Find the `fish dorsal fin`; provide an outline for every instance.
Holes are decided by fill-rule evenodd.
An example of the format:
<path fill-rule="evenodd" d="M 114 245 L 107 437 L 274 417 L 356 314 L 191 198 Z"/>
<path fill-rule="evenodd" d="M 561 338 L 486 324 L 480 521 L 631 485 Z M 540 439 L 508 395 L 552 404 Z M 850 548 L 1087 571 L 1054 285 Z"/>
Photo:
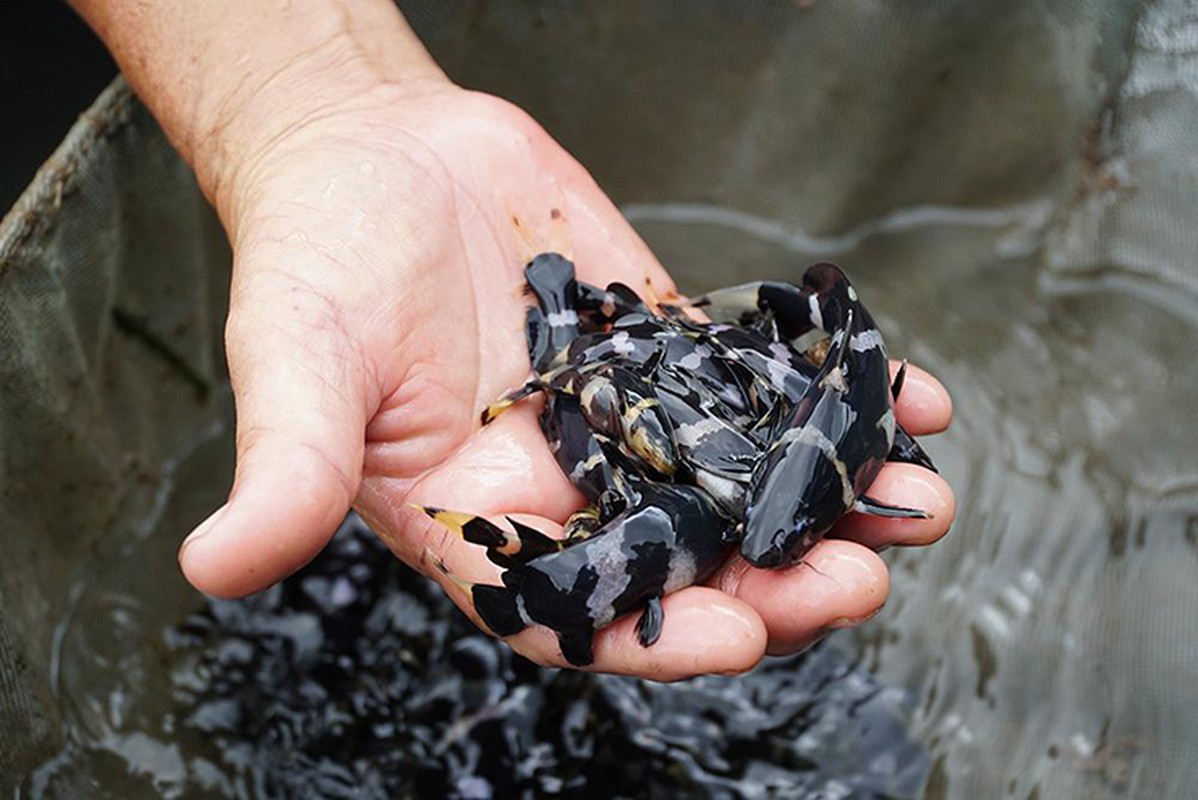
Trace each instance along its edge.
<path fill-rule="evenodd" d="M 656 373 L 661 366 L 664 360 L 667 349 L 659 344 L 655 349 L 652 355 L 648 357 L 638 371 L 643 379 L 651 379 Z"/>
<path fill-rule="evenodd" d="M 903 387 L 908 366 L 908 360 L 904 358 L 891 385 L 891 391 L 892 401 L 898 400 Z"/>
<path fill-rule="evenodd" d="M 851 350 L 855 321 L 855 309 L 850 309 L 847 315 L 844 327 L 841 329 L 842 337 L 836 348 L 836 352 L 832 358 L 832 368 L 841 368 L 844 363 L 846 353 Z M 828 362 L 825 362 L 825 370 L 828 366 Z"/>
<path fill-rule="evenodd" d="M 815 381 L 816 385 L 823 391 L 831 390 L 843 393 L 848 390 L 849 370 L 846 355 L 852 348 L 852 338 L 854 323 L 854 312 L 850 310 L 843 328 L 838 329 L 833 336 L 832 343 L 822 368 Z"/>
<path fill-rule="evenodd" d="M 777 441 L 778 437 L 790 426 L 791 419 L 795 406 L 780 400 L 775 402 L 761 419 L 753 425 L 750 431 L 759 441 L 770 442 Z"/>
<path fill-rule="evenodd" d="M 510 555 L 514 560 L 523 563 L 545 554 L 558 551 L 562 548 L 562 542 L 551 538 L 545 534 L 531 527 L 516 520 L 509 516 L 505 518 L 513 528 L 519 541 L 519 551 Z"/>
<path fill-rule="evenodd" d="M 643 299 L 635 291 L 625 284 L 620 282 L 613 282 L 608 284 L 606 290 L 611 294 L 627 305 L 631 309 L 649 316 L 650 312 Z"/>

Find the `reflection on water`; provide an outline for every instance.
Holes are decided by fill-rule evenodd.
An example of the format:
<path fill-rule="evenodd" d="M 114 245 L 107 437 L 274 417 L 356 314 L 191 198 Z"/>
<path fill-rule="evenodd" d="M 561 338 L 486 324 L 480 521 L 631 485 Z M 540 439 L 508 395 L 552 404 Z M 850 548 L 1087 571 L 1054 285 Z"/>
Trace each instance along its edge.
<path fill-rule="evenodd" d="M 102 575 L 81 591 L 87 612 L 63 623 L 60 690 L 69 701 L 70 747 L 27 779 L 22 796 L 70 796 L 81 786 L 120 797 L 388 796 L 400 792 L 482 797 L 520 791 L 561 794 L 601 785 L 611 794 L 699 792 L 748 797 L 1191 797 L 1198 770 L 1187 756 L 1198 738 L 1192 687 L 1198 674 L 1198 428 L 1197 301 L 1179 291 L 1153 292 L 1151 275 L 1105 270 L 1065 277 L 1042 271 L 1041 233 L 1054 223 L 1050 208 L 1035 203 L 999 210 L 919 209 L 886 217 L 834 238 L 815 237 L 782 223 L 704 206 L 636 206 L 628 213 L 687 292 L 762 276 L 797 277 L 809 261 L 834 257 L 849 271 L 887 334 L 891 351 L 931 369 L 952 389 L 956 410 L 954 429 L 925 443 L 960 497 L 954 533 L 935 547 L 886 555 L 895 573 L 892 601 L 880 617 L 807 659 L 776 660 L 747 679 L 712 678 L 669 687 L 536 670 L 470 630 L 439 597 L 352 532 L 302 577 L 247 604 L 213 603 L 197 614 L 186 596 L 163 602 L 149 579 L 131 588 L 105 585 Z M 169 536 L 137 539 L 137 557 L 171 570 Z"/>

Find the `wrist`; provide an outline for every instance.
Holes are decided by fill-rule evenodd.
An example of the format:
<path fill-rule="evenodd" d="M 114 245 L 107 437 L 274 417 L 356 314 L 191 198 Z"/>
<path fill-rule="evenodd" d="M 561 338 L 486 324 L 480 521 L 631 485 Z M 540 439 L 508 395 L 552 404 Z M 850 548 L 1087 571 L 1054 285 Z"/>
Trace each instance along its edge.
<path fill-rule="evenodd" d="M 200 94 L 209 100 L 197 106 L 192 119 L 186 120 L 178 146 L 195 170 L 202 188 L 228 225 L 232 222 L 257 165 L 275 150 L 310 126 L 355 106 L 427 91 L 448 82 L 398 13 L 384 15 L 384 24 L 371 24 L 370 14 L 338 15 L 326 13 L 298 21 L 303 35 L 276 38 L 277 47 L 255 48 L 241 56 L 250 60 L 245 69 L 230 73 L 210 70 L 211 82 Z"/>
<path fill-rule="evenodd" d="M 363 42 L 356 32 L 335 32 L 312 49 L 288 55 L 264 77 L 224 87 L 221 100 L 198 112 L 188 126 L 189 140 L 179 146 L 192 166 L 203 190 L 228 225 L 234 220 L 260 170 L 273 152 L 280 151 L 322 127 L 321 123 L 358 110 L 369 115 L 370 105 L 399 104 L 422 93 L 443 89 L 449 81 L 430 59 L 421 65 L 411 65 L 400 42 L 389 43 L 379 35 L 374 42 Z M 372 46 L 396 49 L 394 55 L 372 60 L 366 49 Z"/>
<path fill-rule="evenodd" d="M 110 48 L 132 86 L 158 119 L 172 142 L 194 169 L 202 188 L 228 225 L 236 216 L 235 208 L 243 177 L 266 152 L 298 130 L 355 103 L 367 102 L 386 86 L 388 98 L 425 91 L 449 83 L 390 0 L 309 0 L 281 5 L 274 0 L 214 0 L 204 3 L 168 2 L 146 4 L 131 0 L 70 0 Z"/>

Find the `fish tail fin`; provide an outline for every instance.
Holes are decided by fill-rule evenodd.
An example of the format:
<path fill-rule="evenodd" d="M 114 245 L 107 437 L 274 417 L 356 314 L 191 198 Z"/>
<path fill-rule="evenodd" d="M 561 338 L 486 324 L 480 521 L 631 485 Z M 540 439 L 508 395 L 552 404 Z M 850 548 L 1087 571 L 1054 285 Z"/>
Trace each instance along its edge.
<path fill-rule="evenodd" d="M 497 636 L 501 638 L 513 635 L 527 627 L 528 622 L 521 613 L 515 591 L 508 587 L 470 582 L 453 574 L 444 560 L 429 550 L 428 557 L 440 572 L 469 595 L 479 617 L 488 628 Z"/>
<path fill-rule="evenodd" d="M 563 546 L 563 541 L 554 539 L 541 532 L 510 517 L 507 517 L 508 522 L 513 526 L 518 546 L 516 552 L 507 554 L 522 563 L 542 555 L 561 550 Z"/>
<path fill-rule="evenodd" d="M 483 426 L 490 424 L 495 418 L 523 399 L 539 391 L 543 391 L 546 387 L 545 383 L 538 379 L 532 379 L 517 389 L 509 392 L 495 402 L 490 404 L 481 412 L 480 419 Z"/>
<path fill-rule="evenodd" d="M 527 562 L 539 556 L 562 549 L 564 543 L 509 517 L 508 522 L 514 527 L 514 532 L 506 531 L 483 517 L 467 512 L 452 511 L 436 507 L 412 505 L 467 542 L 485 547 L 489 559 L 498 565 L 506 568 Z"/>

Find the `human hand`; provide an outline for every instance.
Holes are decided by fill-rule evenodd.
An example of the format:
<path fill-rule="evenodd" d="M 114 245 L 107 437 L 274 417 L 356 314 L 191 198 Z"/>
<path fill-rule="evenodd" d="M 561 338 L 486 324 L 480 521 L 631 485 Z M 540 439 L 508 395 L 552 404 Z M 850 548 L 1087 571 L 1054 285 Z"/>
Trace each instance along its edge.
<path fill-rule="evenodd" d="M 576 261 L 580 279 L 599 285 L 619 281 L 669 295 L 674 286 L 638 237 L 581 167 L 522 112 L 499 100 L 431 80 L 414 93 L 385 86 L 348 100 L 276 141 L 239 171 L 231 221 L 235 266 L 227 340 L 230 371 L 238 407 L 237 474 L 230 500 L 188 539 L 179 558 L 190 581 L 216 595 L 238 595 L 261 589 L 299 567 L 320 551 L 352 502 L 400 558 L 437 580 L 469 614 L 469 597 L 454 579 L 497 583 L 497 574 L 480 549 L 455 538 L 407 504 L 434 505 L 489 515 L 516 514 L 548 533 L 582 502 L 556 465 L 536 421 L 535 403 L 522 404 L 480 432 L 479 410 L 525 378 L 530 368 L 522 333 L 527 299 L 522 294 L 522 264 L 541 250 L 563 250 Z M 800 567 L 777 571 L 751 570 L 737 558 L 707 586 L 685 589 L 665 599 L 666 621 L 660 641 L 647 650 L 636 642 L 633 619 L 621 620 L 597 634 L 595 669 L 663 679 L 748 669 L 767 652 L 785 653 L 807 646 L 829 628 L 861 622 L 882 606 L 888 589 L 887 568 L 868 546 L 932 541 L 945 531 L 952 516 L 952 493 L 938 476 L 906 465 L 887 465 L 870 494 L 885 502 L 929 509 L 934 520 L 848 519 L 838 530 L 848 539 L 823 542 Z M 950 413 L 947 396 L 933 378 L 912 369 L 897 411 L 901 422 L 916 435 L 942 429 Z M 509 639 L 514 648 L 542 664 L 564 664 L 552 634 L 535 627 Z M 451 577 L 433 568 L 433 558 L 444 560 Z"/>
<path fill-rule="evenodd" d="M 581 502 L 558 469 L 527 403 L 478 432 L 479 410 L 527 376 L 521 267 L 534 253 L 557 249 L 576 260 L 580 278 L 595 285 L 618 281 L 669 295 L 673 285 L 647 249 L 582 168 L 525 115 L 502 101 L 458 89 L 447 81 L 389 0 L 315 0 L 294 4 L 255 0 L 147 4 L 133 0 L 69 0 L 111 48 L 124 73 L 193 168 L 227 228 L 235 256 L 226 352 L 237 406 L 237 471 L 229 501 L 191 534 L 179 554 L 184 573 L 199 589 L 225 597 L 253 592 L 284 577 L 317 554 L 353 503 L 398 556 L 435 578 L 470 613 L 469 602 L 455 580 L 497 580 L 480 548 L 463 543 L 406 504 L 430 504 L 487 514 L 523 512 L 547 531 Z M 887 465 L 870 492 L 879 501 L 931 510 L 934 520 L 848 519 L 797 568 L 767 572 L 747 569 L 737 558 L 706 587 L 692 587 L 666 597 L 664 632 L 652 648 L 639 647 L 627 618 L 597 634 L 595 669 L 663 679 L 748 669 L 768 652 L 793 652 L 833 627 L 861 621 L 882 606 L 888 590 L 888 572 L 870 547 L 931 542 L 946 530 L 953 514 L 952 492 L 938 476 L 903 465 Z M 898 419 L 915 435 L 942 430 L 952 413 L 948 396 L 935 380 L 913 368 L 898 406 Z M 509 639 L 517 650 L 544 664 L 562 664 L 556 641 L 546 630 L 531 629 Z M 430 568 L 430 554 L 448 564 L 453 580 Z"/>

